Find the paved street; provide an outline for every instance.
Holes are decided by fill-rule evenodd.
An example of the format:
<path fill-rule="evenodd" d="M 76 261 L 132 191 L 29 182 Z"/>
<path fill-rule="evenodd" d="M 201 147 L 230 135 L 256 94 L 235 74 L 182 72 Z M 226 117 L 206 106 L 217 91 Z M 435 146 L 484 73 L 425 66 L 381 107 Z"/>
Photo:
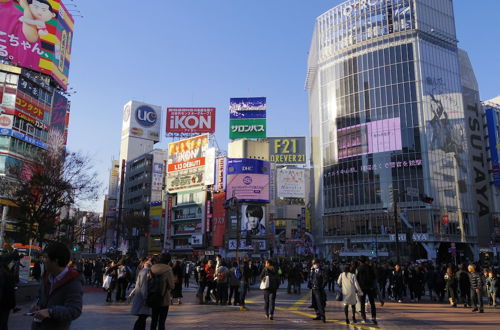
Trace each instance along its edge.
<path fill-rule="evenodd" d="M 327 324 L 310 319 L 315 316 L 312 309 L 307 308 L 310 302 L 310 297 L 305 289 L 302 294 L 289 295 L 282 289 L 278 292 L 277 301 L 277 310 L 273 321 L 265 319 L 263 311 L 263 300 L 261 292 L 257 289 L 253 289 L 248 296 L 248 302 L 249 311 L 239 311 L 239 307 L 231 306 L 199 305 L 195 303 L 195 287 L 183 291 L 184 295 L 183 304 L 171 306 L 167 321 L 168 329 L 225 329 L 237 327 L 241 329 L 301 329 L 305 328 L 318 329 L 346 329 L 342 306 L 340 302 L 333 301 L 333 294 L 329 294 L 329 300 L 327 306 Z M 500 323 L 500 310 L 494 310 L 487 305 L 484 314 L 472 313 L 469 308 L 461 308 L 453 309 L 444 304 L 427 303 L 417 304 L 399 304 L 388 302 L 381 308 L 377 302 L 377 309 L 380 329 L 497 329 Z M 132 329 L 136 317 L 128 314 L 131 307 L 125 303 L 105 303 L 105 295 L 99 288 L 86 288 L 84 312 L 80 318 L 73 323 L 72 330 L 116 330 Z M 22 305 L 23 310 L 10 317 L 9 330 L 30 329 L 31 318 L 23 315 L 29 305 Z M 377 329 L 371 323 L 351 325 L 351 329 Z"/>

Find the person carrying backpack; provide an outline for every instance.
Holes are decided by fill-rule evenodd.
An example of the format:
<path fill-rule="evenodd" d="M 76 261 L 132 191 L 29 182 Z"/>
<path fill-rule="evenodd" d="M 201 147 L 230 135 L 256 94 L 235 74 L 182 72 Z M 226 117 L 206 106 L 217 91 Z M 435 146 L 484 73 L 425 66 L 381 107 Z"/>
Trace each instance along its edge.
<path fill-rule="evenodd" d="M 168 314 L 171 297 L 170 291 L 174 288 L 174 277 L 172 269 L 169 265 L 171 258 L 170 254 L 166 253 L 160 255 L 158 262 L 151 267 L 150 276 L 148 280 L 147 304 L 152 310 L 151 330 L 165 330 L 165 322 Z"/>
<path fill-rule="evenodd" d="M 217 288 L 217 292 L 216 297 L 217 299 L 216 304 L 220 303 L 221 305 L 225 305 L 227 304 L 228 296 L 228 269 L 226 265 L 225 261 L 222 261 L 220 265 L 216 270 L 215 277 Z"/>

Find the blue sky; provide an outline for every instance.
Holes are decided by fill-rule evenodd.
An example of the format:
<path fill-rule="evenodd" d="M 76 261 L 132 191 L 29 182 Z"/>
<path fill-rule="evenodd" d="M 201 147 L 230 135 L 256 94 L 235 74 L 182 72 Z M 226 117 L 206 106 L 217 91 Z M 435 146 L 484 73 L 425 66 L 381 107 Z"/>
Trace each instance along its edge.
<path fill-rule="evenodd" d="M 134 1 L 130 0 L 111 1 L 93 0 L 76 1 L 66 0 L 69 10 L 76 8 L 84 17 L 76 17 L 70 73 L 70 84 L 77 92 L 72 97 L 68 147 L 74 151 L 81 151 L 91 156 L 100 179 L 106 187 L 111 160 L 118 158 L 123 104 L 132 99 L 162 106 L 208 106 L 217 108 L 216 137 L 219 146 L 225 149 L 228 141 L 228 106 L 230 97 L 249 96 L 266 96 L 268 105 L 268 136 L 294 136 L 307 135 L 308 124 L 307 109 L 307 94 L 304 89 L 307 57 L 316 16 L 342 2 L 337 0 L 153 0 Z M 500 95 L 500 66 L 498 62 L 500 47 L 497 21 L 500 10 L 500 0 L 454 0 L 459 46 L 469 53 L 481 90 L 481 99 L 488 99 Z M 102 201 L 85 207 L 98 211 L 102 209 Z M 166 148 L 168 141 L 164 138 L 156 147 Z"/>

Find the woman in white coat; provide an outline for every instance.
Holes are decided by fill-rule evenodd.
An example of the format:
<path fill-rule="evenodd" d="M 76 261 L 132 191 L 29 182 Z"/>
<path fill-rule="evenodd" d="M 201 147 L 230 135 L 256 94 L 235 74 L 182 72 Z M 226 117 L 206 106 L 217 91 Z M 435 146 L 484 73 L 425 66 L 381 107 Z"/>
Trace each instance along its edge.
<path fill-rule="evenodd" d="M 352 313 L 352 317 L 353 323 L 357 323 L 355 316 L 355 307 L 356 303 L 357 295 L 362 295 L 362 292 L 357 281 L 355 274 L 352 273 L 350 265 L 346 265 L 343 272 L 338 278 L 337 283 L 341 288 L 343 297 L 344 309 L 346 319 L 346 323 L 349 324 L 348 311 L 349 304 L 351 305 Z"/>
<path fill-rule="evenodd" d="M 134 330 L 145 330 L 147 317 L 151 315 L 151 308 L 145 305 L 147 296 L 148 286 L 148 277 L 152 264 L 150 257 L 141 262 L 138 268 L 138 273 L 134 290 L 129 294 L 133 297 L 131 310 L 131 314 L 139 316 L 134 325 Z"/>

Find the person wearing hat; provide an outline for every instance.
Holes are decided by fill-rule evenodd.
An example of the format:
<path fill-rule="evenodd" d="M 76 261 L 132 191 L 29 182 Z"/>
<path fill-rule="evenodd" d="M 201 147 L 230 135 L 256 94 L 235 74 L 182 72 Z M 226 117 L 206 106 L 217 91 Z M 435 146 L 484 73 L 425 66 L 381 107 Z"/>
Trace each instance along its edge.
<path fill-rule="evenodd" d="M 313 260 L 313 264 L 310 273 L 309 287 L 310 287 L 312 291 L 312 295 L 313 305 L 316 313 L 316 317 L 312 320 L 321 320 L 326 323 L 325 311 L 326 303 L 326 294 L 325 290 L 326 280 L 325 274 L 321 267 L 319 260 L 315 259 L 317 260 Z"/>

